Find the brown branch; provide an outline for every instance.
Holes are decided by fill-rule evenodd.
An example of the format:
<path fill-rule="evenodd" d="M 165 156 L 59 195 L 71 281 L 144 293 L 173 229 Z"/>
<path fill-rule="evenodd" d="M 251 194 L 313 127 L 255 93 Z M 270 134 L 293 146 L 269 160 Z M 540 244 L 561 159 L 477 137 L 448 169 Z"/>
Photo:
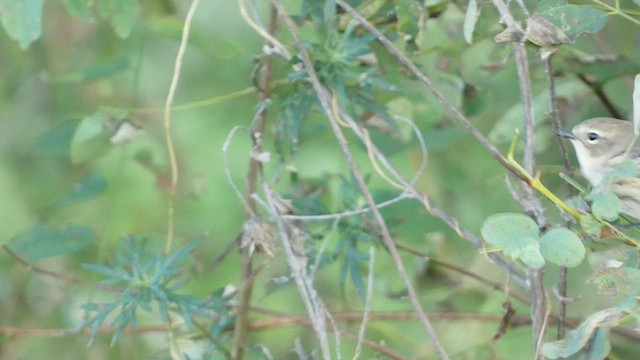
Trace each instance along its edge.
<path fill-rule="evenodd" d="M 104 285 L 83 279 L 56 272 L 42 268 L 32 264 L 25 259 L 21 257 L 13 251 L 6 245 L 2 245 L 4 250 L 21 264 L 27 268 L 27 270 L 31 271 L 67 282 L 79 285 L 84 285 L 98 289 L 103 290 L 115 292 L 122 292 L 123 289 L 116 287 Z"/>
<path fill-rule="evenodd" d="M 422 257 L 439 266 L 456 272 L 477 280 L 478 281 L 491 287 L 492 289 L 507 293 L 512 297 L 525 303 L 530 304 L 530 300 L 523 295 L 511 290 L 499 283 L 490 280 L 459 266 L 434 258 L 423 252 L 414 249 L 408 246 L 401 244 L 396 244 L 398 248 L 412 254 Z"/>
<path fill-rule="evenodd" d="M 272 0 L 294 39 L 304 65 L 315 92 L 319 99 L 323 111 L 327 117 L 332 130 L 342 150 L 343 155 L 362 194 L 371 210 L 373 217 L 380 228 L 380 232 L 408 294 L 409 299 L 432 343 L 441 359 L 448 359 L 449 357 L 440 343 L 433 327 L 421 306 L 414 288 L 402 262 L 397 249 L 384 220 L 372 197 L 353 157 L 347 141 L 343 133 L 338 120 L 332 109 L 331 102 L 326 95 L 326 91 L 317 76 L 314 69 L 313 64 L 302 42 L 296 26 L 280 3 L 276 0 Z"/>
<path fill-rule="evenodd" d="M 534 142 L 535 144 L 533 105 L 528 61 L 524 42 L 526 38 L 521 42 L 517 42 L 513 44 L 524 115 L 525 140 L 524 157 L 524 169 L 531 174 L 535 174 Z M 544 274 L 542 270 L 527 269 L 527 276 L 530 285 L 528 289 L 531 299 L 531 312 L 533 336 L 533 342 L 537 359 L 543 358 L 539 351 L 538 347 L 544 337 L 545 325 L 547 314 L 546 292 L 544 286 Z M 543 228 L 547 226 L 547 220 L 544 215 L 544 209 L 532 190 L 531 187 L 527 187 L 519 196 L 513 191 L 514 196 L 520 203 L 528 214 L 533 217 L 539 227 Z M 501 0 L 493 0 L 494 6 L 498 11 L 507 28 L 515 28 L 520 27 L 513 18 L 506 4 Z"/>
<path fill-rule="evenodd" d="M 586 75 L 581 73 L 577 73 L 578 78 L 592 90 L 596 96 L 607 110 L 611 116 L 622 120 L 623 116 L 617 108 L 613 102 L 604 91 L 601 85 L 589 79 Z"/>
<path fill-rule="evenodd" d="M 348 331 L 343 330 L 340 334 L 347 338 L 353 340 L 357 340 L 371 348 L 380 352 L 392 359 L 399 360 L 403 360 L 407 358 L 380 343 L 375 342 L 366 338 L 359 339 L 359 336 Z M 358 353 L 353 359 L 359 359 Z"/>
<path fill-rule="evenodd" d="M 246 344 L 248 316 L 254 285 L 255 274 L 252 264 L 252 252 L 246 249 L 242 253 L 242 275 L 238 295 L 239 304 L 236 310 L 236 320 L 232 351 L 232 359 L 243 359 Z M 259 177 L 262 173 L 262 163 L 251 156 L 247 177 L 247 221 L 257 213 L 256 202 L 250 195 L 257 191 Z M 259 84 L 255 84 L 259 91 L 259 98 L 261 102 L 266 101 L 270 96 L 270 87 L 273 71 L 273 61 L 271 57 L 267 57 L 263 66 L 258 65 L 257 69 L 261 70 Z M 264 131 L 266 115 L 266 110 L 261 108 L 254 121 L 250 135 L 253 145 L 251 154 L 259 154 L 262 150 L 262 138 Z M 277 11 L 272 5 L 270 10 L 268 34 L 273 35 L 276 31 L 278 22 Z"/>

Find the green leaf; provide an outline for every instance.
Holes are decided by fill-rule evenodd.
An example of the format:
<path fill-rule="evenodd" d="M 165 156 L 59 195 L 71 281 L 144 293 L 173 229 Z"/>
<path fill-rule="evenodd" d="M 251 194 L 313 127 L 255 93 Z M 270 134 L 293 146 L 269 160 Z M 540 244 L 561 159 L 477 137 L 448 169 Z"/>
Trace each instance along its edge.
<path fill-rule="evenodd" d="M 592 235 L 596 235 L 600 234 L 601 226 L 600 222 L 591 214 L 585 214 L 580 217 L 580 225 L 582 230 L 587 234 Z"/>
<path fill-rule="evenodd" d="M 565 358 L 575 354 L 592 341 L 594 333 L 598 330 L 601 325 L 607 324 L 607 326 L 611 326 L 610 322 L 614 322 L 626 316 L 628 311 L 632 310 L 636 305 L 636 300 L 631 298 L 616 307 L 607 309 L 597 312 L 590 316 L 577 328 L 569 333 L 567 337 L 559 341 L 544 344 L 542 351 L 543 355 L 551 359 Z"/>
<path fill-rule="evenodd" d="M 82 76 L 83 80 L 93 80 L 105 77 L 108 77 L 128 68 L 129 66 L 129 59 L 122 57 L 118 57 L 105 63 L 96 64 L 89 67 L 82 71 Z"/>
<path fill-rule="evenodd" d="M 525 215 L 517 213 L 502 213 L 492 215 L 486 219 L 481 228 L 481 233 L 485 241 L 489 244 L 495 246 L 508 248 L 515 240 L 522 238 L 536 238 L 539 233 L 539 229 L 535 222 L 529 217 Z M 524 245 L 528 244 L 525 241 Z"/>
<path fill-rule="evenodd" d="M 10 37 L 19 42 L 21 49 L 26 50 L 32 42 L 36 40 L 41 36 L 42 30 L 42 18 L 43 0 L 0 0 L 0 16 L 3 28 Z"/>
<path fill-rule="evenodd" d="M 57 156 L 67 158 L 70 156 L 70 148 L 72 139 L 77 126 L 77 122 L 66 121 L 45 134 L 39 139 L 35 148 L 35 152 L 39 155 L 46 156 Z"/>
<path fill-rule="evenodd" d="M 486 242 L 491 245 L 503 248 L 505 254 L 515 260 L 520 260 L 530 267 L 536 269 L 542 268 L 545 263 L 545 258 L 540 254 L 538 239 L 539 229 L 534 221 L 530 218 L 522 214 L 514 213 L 503 213 L 490 216 L 483 224 L 481 231 L 483 237 Z"/>
<path fill-rule="evenodd" d="M 540 251 L 546 260 L 557 265 L 567 267 L 576 267 L 582 262 L 585 256 L 586 250 L 582 242 L 575 233 L 565 228 L 553 228 L 546 232 L 540 239 Z"/>
<path fill-rule="evenodd" d="M 101 0 L 98 4 L 98 9 L 102 17 L 109 19 L 109 20 L 117 35 L 122 38 L 127 38 L 130 34 L 136 21 L 138 10 L 138 0 Z"/>
<path fill-rule="evenodd" d="M 87 176 L 80 182 L 76 184 L 71 192 L 60 199 L 56 200 L 54 204 L 58 206 L 90 199 L 102 193 L 107 188 L 107 180 L 100 172 L 93 172 Z"/>
<path fill-rule="evenodd" d="M 89 160 L 100 156 L 106 152 L 110 147 L 109 140 L 112 134 L 107 129 L 107 116 L 101 113 L 95 113 L 82 119 L 76 130 L 71 143 L 71 159 L 72 163 L 77 164 L 85 162 Z"/>
<path fill-rule="evenodd" d="M 571 39 L 574 39 L 582 33 L 595 33 L 602 29 L 606 23 L 607 17 L 606 12 L 597 9 L 591 6 L 585 5 L 578 5 L 568 4 L 564 1 L 550 0 L 543 0 L 538 3 L 538 13 L 545 18 L 554 24 Z"/>
<path fill-rule="evenodd" d="M 69 14 L 78 18 L 85 21 L 92 21 L 94 18 L 90 8 L 94 0 L 64 0 L 64 4 Z"/>
<path fill-rule="evenodd" d="M 396 14 L 398 19 L 397 22 L 397 29 L 398 31 L 407 35 L 404 39 L 407 42 L 415 46 L 415 40 L 420 29 L 419 26 L 421 17 L 423 12 L 420 5 L 414 0 L 394 0 Z"/>
<path fill-rule="evenodd" d="M 93 231 L 89 228 L 78 225 L 71 224 L 61 229 L 55 229 L 43 223 L 38 223 L 33 227 L 15 237 L 10 247 L 14 252 L 30 261 L 34 261 L 48 257 L 64 255 L 76 252 L 82 249 L 91 243 L 94 239 Z"/>
<path fill-rule="evenodd" d="M 602 327 L 597 329 L 584 355 L 584 360 L 600 360 L 605 359 L 611 350 L 611 346 L 609 338 L 610 328 L 606 327 Z"/>
<path fill-rule="evenodd" d="M 545 264 L 545 259 L 541 254 L 538 240 L 534 237 L 524 237 L 520 238 L 514 239 L 504 251 L 505 255 L 511 256 L 512 260 L 520 260 L 532 269 L 541 269 Z"/>
<path fill-rule="evenodd" d="M 468 5 L 463 27 L 463 32 L 465 40 L 468 44 L 472 44 L 473 36 L 474 29 L 480 14 L 480 12 L 477 4 L 477 0 L 470 0 Z"/>
<path fill-rule="evenodd" d="M 618 218 L 621 208 L 621 203 L 618 197 L 612 193 L 606 192 L 608 193 L 598 193 L 588 196 L 592 201 L 592 212 L 595 217 L 603 220 L 610 221 L 616 220 Z"/>
<path fill-rule="evenodd" d="M 596 284 L 600 293 L 614 297 L 622 294 L 635 297 L 640 296 L 640 269 L 627 267 L 604 267 L 595 271 L 593 275 L 589 278 L 589 282 Z"/>

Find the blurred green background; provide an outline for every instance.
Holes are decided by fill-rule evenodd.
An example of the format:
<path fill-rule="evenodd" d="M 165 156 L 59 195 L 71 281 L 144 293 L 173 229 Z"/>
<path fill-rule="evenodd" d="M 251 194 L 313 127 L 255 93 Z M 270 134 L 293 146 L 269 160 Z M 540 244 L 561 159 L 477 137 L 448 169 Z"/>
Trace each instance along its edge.
<path fill-rule="evenodd" d="M 96 281 L 100 278 L 80 267 L 84 263 L 107 263 L 126 234 L 146 235 L 150 247 L 161 251 L 166 237 L 169 167 L 162 124 L 164 102 L 167 97 L 187 4 L 165 1 L 142 1 L 130 35 L 122 39 L 103 18 L 88 22 L 68 14 L 62 1 L 45 1 L 42 37 L 25 51 L 4 33 L 0 34 L 0 239 L 4 245 L 22 244 L 25 255 L 43 242 L 24 243 L 38 226 L 61 230 L 73 223 L 91 230 L 91 235 L 79 238 L 78 251 L 33 260 L 41 268 Z M 197 10 L 176 96 L 172 127 L 180 175 L 175 211 L 176 247 L 207 234 L 186 268 L 192 279 L 182 292 L 204 298 L 217 289 L 240 282 L 240 255 L 234 248 L 214 271 L 210 266 L 223 249 L 240 234 L 246 214 L 225 176 L 222 146 L 233 126 L 249 127 L 260 105 L 251 77 L 264 42 L 242 19 L 235 1 L 204 1 Z M 494 8 L 485 7 L 472 45 L 463 41 L 462 28 L 466 3 L 434 1 L 438 14 L 424 20 L 425 29 L 411 57 L 445 95 L 505 152 L 522 116 L 517 78 L 510 45 L 494 44 L 492 37 L 501 30 Z M 395 61 L 375 44 L 382 79 L 402 89 L 398 92 L 375 90 L 376 100 L 393 115 L 402 115 L 416 122 L 428 146 L 428 168 L 418 183 L 433 201 L 476 235 L 484 219 L 495 212 L 520 211 L 504 184 L 504 171 L 478 143 L 448 115 L 423 86 L 407 76 Z M 415 280 L 425 311 L 448 314 L 485 313 L 497 315 L 493 321 L 434 319 L 436 329 L 448 351 L 455 359 L 527 359 L 532 358 L 531 331 L 527 326 L 511 328 L 494 348 L 489 341 L 497 330 L 505 296 L 472 279 L 432 265 L 423 258 L 403 253 L 406 267 Z M 561 49 L 555 63 L 561 115 L 568 127 L 588 117 L 608 114 L 589 87 L 577 77 L 578 72 L 597 79 L 623 115 L 631 112 L 631 88 L 628 74 L 638 73 L 638 48 L 637 25 L 612 17 L 600 34 L 581 37 L 576 44 Z M 342 188 L 350 182 L 348 168 L 324 118 L 313 114 L 301 127 L 297 153 L 278 156 L 278 113 L 269 109 L 264 148 L 273 155 L 265 167 L 266 179 L 281 178 L 275 186 L 284 197 L 295 195 L 296 184 L 318 184 L 319 200 L 328 212 L 344 211 L 346 195 L 358 205 L 365 204 L 360 196 Z M 110 300 L 113 294 L 32 273 L 5 252 L 0 258 L 0 326 L 30 329 L 67 329 L 77 327 L 84 317 L 80 304 Z M 161 331 L 124 336 L 112 347 L 110 334 L 101 334 L 89 348 L 87 335 L 54 337 L 34 331 L 23 336 L 4 336 L 0 343 L 0 358 L 127 359 L 168 357 L 166 334 Z M 504 284 L 509 279 L 481 253 L 414 202 L 406 200 L 383 210 L 396 241 Z M 328 263 L 319 271 L 315 285 L 331 311 L 362 311 L 364 303 L 342 265 L 344 254 L 338 246 L 346 233 L 331 231 L 331 222 L 309 224 L 311 247 L 318 249 L 325 240 Z M 548 113 L 544 69 L 534 48 L 528 49 L 536 107 L 538 164 L 549 187 L 562 195 L 563 183 L 557 176 L 561 162 Z M 290 283 L 274 288 L 274 280 L 289 273 L 277 238 L 274 258 L 258 255 L 260 266 L 252 306 L 306 316 L 295 287 Z M 367 336 L 410 358 L 431 359 L 435 354 L 417 321 L 370 321 Z M 363 255 L 376 246 L 373 311 L 411 311 L 403 286 L 385 249 L 363 241 L 357 248 Z M 87 125 L 87 117 L 97 113 L 128 119 L 143 131 L 138 137 L 124 143 L 94 148 L 73 143 L 82 124 L 99 133 L 102 125 Z M 413 176 L 422 159 L 415 136 L 401 122 L 398 133 L 372 130 L 372 137 L 405 175 Z M 310 326 L 273 326 L 251 332 L 249 343 L 265 345 L 275 358 L 292 358 L 293 339 L 300 337 L 308 350 L 316 346 Z M 592 270 L 585 264 L 570 273 L 570 294 L 583 296 L 577 305 L 568 307 L 570 316 L 583 316 L 615 302 L 584 282 Z M 362 145 L 349 135 L 352 148 L 377 202 L 396 197 L 398 191 L 375 172 Z M 241 130 L 229 147 L 229 169 L 237 186 L 244 190 L 251 146 L 248 136 Z M 291 70 L 284 61 L 277 61 L 273 79 L 284 79 Z M 141 312 L 139 325 L 160 325 L 160 318 Z M 342 356 L 352 357 L 356 342 L 342 338 Z M 198 348 L 204 341 L 186 336 L 180 339 L 185 348 Z M 549 266 L 546 272 L 549 289 L 557 281 L 558 267 Z M 595 55 L 621 56 L 612 62 L 585 61 Z M 514 301 L 517 316 L 529 316 L 528 305 Z M 306 40 L 314 41 L 313 26 L 306 24 L 302 30 Z M 549 205 L 548 216 L 557 223 L 563 222 L 557 211 Z M 289 84 L 276 86 L 275 97 L 287 95 Z M 626 344 L 618 350 L 619 359 L 638 345 Z M 286 2 L 293 15 L 300 11 L 301 2 Z M 355 334 L 359 321 L 340 324 Z M 265 358 L 255 347 L 246 358 Z M 363 358 L 375 357 L 376 351 L 365 347 Z M 261 14 L 267 14 L 267 2 L 258 2 Z M 358 266 L 366 278 L 366 261 Z M 252 313 L 253 320 L 269 317 Z M 229 333 L 223 343 L 230 346 Z"/>

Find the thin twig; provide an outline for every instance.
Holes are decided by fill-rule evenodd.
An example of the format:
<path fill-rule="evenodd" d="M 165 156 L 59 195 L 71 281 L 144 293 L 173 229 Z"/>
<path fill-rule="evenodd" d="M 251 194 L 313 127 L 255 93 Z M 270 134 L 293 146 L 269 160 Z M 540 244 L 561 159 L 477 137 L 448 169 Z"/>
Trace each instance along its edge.
<path fill-rule="evenodd" d="M 553 54 L 544 58 L 544 64 L 550 100 L 550 114 L 553 124 L 555 133 L 563 129 L 563 125 L 559 115 L 555 85 L 555 80 L 553 70 Z M 558 146 L 560 151 L 565 173 L 572 174 L 572 169 L 569 160 L 565 137 L 557 136 Z M 565 329 L 564 320 L 566 317 L 566 303 L 559 300 L 558 316 L 559 318 L 557 330 L 557 339 L 562 339 L 565 335 Z M 568 269 L 561 266 L 559 275 L 558 292 L 561 298 L 566 298 L 567 290 L 567 283 Z M 567 184 L 566 188 L 568 195 L 572 193 L 574 188 Z"/>
<path fill-rule="evenodd" d="M 164 130 L 165 138 L 171 169 L 171 182 L 169 192 L 168 214 L 167 225 L 167 238 L 165 246 L 165 254 L 169 254 L 171 250 L 174 237 L 174 206 L 177 186 L 179 175 L 176 155 L 171 132 L 171 107 L 174 99 L 181 73 L 182 63 L 188 42 L 191 24 L 200 0 L 193 0 L 190 6 L 184 23 L 181 42 L 176 57 L 172 79 L 164 108 Z"/>
<path fill-rule="evenodd" d="M 288 263 L 290 267 L 299 293 L 307 311 L 308 318 L 319 342 L 322 358 L 326 360 L 331 359 L 326 329 L 325 312 L 325 307 L 312 284 L 312 280 L 307 276 L 305 268 L 307 259 L 303 259 L 298 257 L 295 252 L 284 221 L 278 213 L 274 204 L 274 195 L 266 182 L 263 182 L 263 191 L 267 202 L 263 202 L 256 195 L 254 198 L 257 203 L 261 204 L 268 212 L 273 221 L 276 223 L 278 231 Z"/>
<path fill-rule="evenodd" d="M 456 272 L 474 279 L 491 287 L 492 289 L 504 292 L 509 296 L 528 304 L 530 304 L 530 300 L 525 296 L 511 290 L 499 283 L 488 279 L 477 274 L 462 267 L 440 260 L 430 256 L 424 252 L 415 249 L 405 245 L 398 243 L 397 246 L 399 249 L 421 257 L 430 262 L 442 267 Z"/>
<path fill-rule="evenodd" d="M 244 4 L 244 0 L 238 0 L 239 8 L 242 16 L 245 21 L 249 25 L 264 38 L 268 41 L 270 45 L 277 49 L 277 52 L 284 57 L 287 61 L 291 59 L 291 56 L 285 46 L 280 43 L 273 35 L 273 32 L 266 30 L 258 25 L 249 15 Z"/>
<path fill-rule="evenodd" d="M 236 319 L 233 345 L 231 354 L 233 359 L 243 359 L 247 333 L 246 329 L 254 283 L 255 276 L 252 263 L 252 252 L 247 250 L 242 252 L 242 275 L 238 295 L 238 304 L 236 312 Z M 247 197 L 246 201 L 247 209 L 247 221 L 257 213 L 256 204 L 250 194 L 256 193 L 258 186 L 258 180 L 262 173 L 262 163 L 251 155 L 247 177 Z M 261 106 L 254 119 L 250 135 L 253 144 L 251 152 L 252 155 L 262 153 L 262 135 L 264 131 L 266 115 L 266 108 Z M 272 57 L 268 57 L 262 67 L 260 82 L 256 87 L 260 89 L 259 96 L 260 102 L 263 103 L 269 99 L 270 95 L 269 85 L 272 79 L 273 61 Z M 271 5 L 267 34 L 272 35 L 277 31 L 277 11 Z M 246 13 L 243 0 L 239 0 L 239 4 L 245 20 L 250 21 Z M 227 158 L 225 153 L 225 163 Z"/>
<path fill-rule="evenodd" d="M 228 182 L 234 191 L 237 197 L 241 202 L 248 213 L 253 213 L 252 210 L 247 201 L 233 179 L 230 168 L 228 160 L 228 150 L 235 135 L 237 131 L 242 130 L 246 130 L 246 128 L 239 126 L 234 126 L 227 136 L 224 143 L 222 148 L 223 162 L 226 177 Z"/>
<path fill-rule="evenodd" d="M 365 338 L 365 333 L 369 317 L 371 310 L 371 305 L 373 292 L 374 272 L 375 248 L 370 246 L 369 251 L 369 265 L 367 281 L 367 292 L 365 300 L 365 306 L 364 310 L 361 324 L 359 330 L 357 340 L 358 338 L 355 353 L 353 359 L 358 359 L 360 356 L 362 344 Z"/>
<path fill-rule="evenodd" d="M 2 245 L 3 249 L 10 255 L 29 270 L 44 275 L 64 281 L 71 283 L 80 285 L 84 285 L 98 289 L 103 290 L 122 293 L 123 289 L 116 287 L 101 284 L 75 277 L 45 269 L 32 264 L 25 259 L 20 256 L 10 249 L 7 245 Z"/>
<path fill-rule="evenodd" d="M 387 50 L 406 68 L 431 91 L 443 107 L 473 135 L 491 154 L 502 166 L 524 181 L 531 181 L 515 168 L 511 164 L 500 152 L 459 110 L 455 108 L 433 84 L 426 75 L 419 70 L 403 53 L 372 24 L 343 0 L 335 0 L 337 4 L 347 12 L 380 41 Z M 405 181 L 404 186 L 421 202 L 430 213 L 440 219 L 455 231 L 460 237 L 469 241 L 477 247 L 482 247 L 482 241 L 470 232 L 460 226 L 456 219 L 452 217 L 431 203 L 426 195 Z M 486 255 L 499 266 L 509 273 L 520 286 L 527 287 L 527 282 L 516 270 L 497 254 L 491 253 Z M 364 142 L 364 137 L 354 120 L 342 113 L 340 115 L 348 122 L 355 134 Z M 394 168 L 381 151 L 376 150 L 376 155 L 390 172 Z M 400 174 L 396 169 L 394 175 L 399 180 Z"/>
<path fill-rule="evenodd" d="M 371 348 L 383 354 L 392 359 L 397 360 L 404 360 L 407 358 L 392 350 L 386 346 L 382 343 L 378 343 L 370 340 L 366 338 L 362 338 L 360 341 L 359 335 L 357 335 L 347 331 L 344 331 L 343 334 L 346 337 L 354 340 L 356 339 Z M 356 357 L 353 358 L 356 359 Z"/>
<path fill-rule="evenodd" d="M 425 74 L 414 64 L 380 31 L 372 24 L 353 8 L 343 0 L 336 0 L 336 4 L 342 8 L 347 12 L 378 40 L 393 56 L 397 60 L 415 76 L 421 82 L 426 86 L 444 108 L 449 113 L 479 141 L 504 168 L 510 171 L 523 180 L 526 181 L 511 165 L 498 149 L 454 106 L 450 103 Z"/>
<path fill-rule="evenodd" d="M 365 214 L 371 212 L 371 208 L 365 206 L 365 208 L 354 210 L 350 210 L 338 213 L 317 215 L 282 215 L 283 218 L 289 220 L 312 221 L 316 221 L 339 220 L 344 217 L 347 217 Z M 414 197 L 405 192 L 403 192 L 396 197 L 392 199 L 379 203 L 375 207 L 379 209 L 390 206 L 403 200 Z"/>
<path fill-rule="evenodd" d="M 525 142 L 524 153 L 524 169 L 531 174 L 536 174 L 534 146 L 535 142 L 533 97 L 531 91 L 531 82 L 524 38 L 522 42 L 514 42 L 513 46 L 524 115 Z M 542 270 L 527 269 L 527 276 L 529 283 L 528 289 L 531 299 L 531 310 L 533 337 L 533 341 L 536 352 L 536 359 L 541 359 L 541 355 L 537 352 L 541 340 L 544 336 L 545 322 L 547 311 L 546 294 L 543 281 L 544 275 Z M 525 210 L 536 222 L 540 228 L 546 227 L 548 222 L 544 215 L 544 209 L 530 187 L 526 187 L 521 194 L 512 193 Z M 492 1 L 508 28 L 512 28 L 517 26 L 506 4 L 501 0 Z"/>
<path fill-rule="evenodd" d="M 601 84 L 591 81 L 585 74 L 579 73 L 577 75 L 579 79 L 589 87 L 607 110 L 611 116 L 622 120 L 623 116 L 616 106 L 602 88 Z"/>
<path fill-rule="evenodd" d="M 351 151 L 337 119 L 332 109 L 330 98 L 326 94 L 326 90 L 320 82 L 314 69 L 313 64 L 305 48 L 295 25 L 278 0 L 271 0 L 276 7 L 293 37 L 314 90 L 318 97 L 322 109 L 329 120 L 330 126 L 340 146 L 354 178 L 361 192 L 372 212 L 374 218 L 380 229 L 381 234 L 395 265 L 397 270 L 401 277 L 414 310 L 419 314 L 419 318 L 438 354 L 441 359 L 448 359 L 449 357 L 439 341 L 433 327 L 421 306 L 415 291 L 384 220 L 379 210 L 375 207 L 375 203 L 353 158 Z"/>

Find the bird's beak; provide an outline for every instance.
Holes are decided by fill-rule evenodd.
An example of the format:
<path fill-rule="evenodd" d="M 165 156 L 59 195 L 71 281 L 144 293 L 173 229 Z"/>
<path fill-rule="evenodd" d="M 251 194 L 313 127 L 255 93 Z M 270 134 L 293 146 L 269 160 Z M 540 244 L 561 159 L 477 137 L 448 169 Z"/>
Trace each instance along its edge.
<path fill-rule="evenodd" d="M 577 137 L 571 132 L 570 131 L 558 130 L 557 132 L 556 130 L 556 135 L 559 136 L 570 139 L 576 139 Z"/>

